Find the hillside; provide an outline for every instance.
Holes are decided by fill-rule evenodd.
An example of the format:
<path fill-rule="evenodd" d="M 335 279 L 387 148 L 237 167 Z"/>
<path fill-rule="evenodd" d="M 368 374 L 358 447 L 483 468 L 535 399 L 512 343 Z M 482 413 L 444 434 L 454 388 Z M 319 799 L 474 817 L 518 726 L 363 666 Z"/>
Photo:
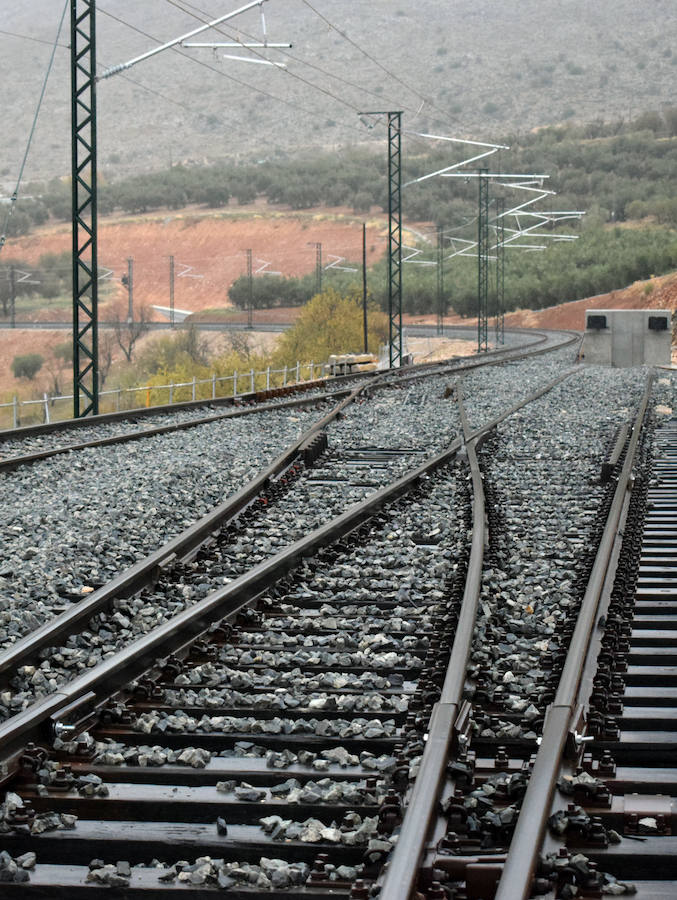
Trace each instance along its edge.
<path fill-rule="evenodd" d="M 187 210 L 182 212 L 102 219 L 99 228 L 99 270 L 112 269 L 112 279 L 102 282 L 102 317 L 106 319 L 112 302 L 126 303 L 127 292 L 121 281 L 129 258 L 133 259 L 133 288 L 135 308 L 169 305 L 169 254 L 175 255 L 175 307 L 192 312 L 229 305 L 227 291 L 234 280 L 246 272 L 246 249 L 253 249 L 253 271 L 276 272 L 286 275 L 302 275 L 315 270 L 316 242 L 322 243 L 324 265 L 334 257 L 359 262 L 362 254 L 362 222 L 346 212 L 276 213 L 269 211 L 263 216 L 253 211 L 228 213 Z M 6 257 L 17 257 L 34 266 L 43 254 L 60 254 L 70 249 L 70 226 L 64 224 L 38 230 L 34 234 L 7 242 Z M 17 300 L 17 316 L 45 321 L 69 320 L 71 307 L 60 298 L 45 302 L 42 308 L 27 315 L 25 299 Z M 367 264 L 371 265 L 385 253 L 387 230 L 386 221 L 375 219 L 367 225 Z M 148 311 L 150 318 L 163 319 L 161 315 Z"/>
<path fill-rule="evenodd" d="M 383 148 L 384 128 L 366 129 L 357 118 L 363 109 L 404 109 L 406 127 L 485 139 L 554 122 L 625 118 L 673 102 L 677 57 L 677 21 L 672 0 L 522 0 L 518 3 L 498 3 L 493 0 L 420 0 L 416 4 L 377 0 L 347 3 L 336 0 L 274 0 L 266 5 L 267 35 L 271 41 L 292 41 L 292 51 L 268 51 L 270 58 L 288 63 L 286 70 L 224 60 L 210 50 L 169 51 L 99 84 L 99 163 L 105 177 L 166 167 L 173 162 L 242 158 L 267 160 L 315 147 L 329 149 L 364 142 Z M 0 39 L 0 69 L 5 127 L 0 131 L 0 185 L 8 194 L 16 177 L 63 4 L 49 0 L 3 0 Z M 196 9 L 213 18 L 236 5 L 207 0 L 196 6 L 179 0 L 116 0 L 116 4 L 99 4 L 97 37 L 100 71 L 199 26 Z M 63 33 L 26 173 L 28 180 L 69 173 L 69 34 Z M 224 35 L 262 37 L 258 12 L 252 10 L 220 33 L 208 33 L 197 40 L 225 40 Z"/>
<path fill-rule="evenodd" d="M 505 320 L 506 327 L 522 327 L 585 330 L 585 310 L 593 309 L 671 309 L 674 314 L 677 309 L 677 273 L 674 272 L 663 276 L 636 282 L 626 288 L 540 310 L 517 310 L 506 315 Z"/>

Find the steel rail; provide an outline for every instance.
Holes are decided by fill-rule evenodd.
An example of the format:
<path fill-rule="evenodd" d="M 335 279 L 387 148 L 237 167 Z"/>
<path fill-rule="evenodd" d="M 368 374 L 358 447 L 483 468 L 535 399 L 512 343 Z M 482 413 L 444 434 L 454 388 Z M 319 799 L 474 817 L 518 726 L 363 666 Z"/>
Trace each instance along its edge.
<path fill-rule="evenodd" d="M 0 654 L 0 675 L 16 667 L 35 660 L 40 651 L 73 632 L 76 626 L 89 620 L 92 615 L 110 608 L 114 600 L 132 595 L 155 580 L 157 573 L 172 563 L 193 553 L 207 537 L 228 520 L 239 513 L 265 489 L 273 478 L 281 473 L 294 461 L 303 445 L 320 432 L 366 389 L 367 385 L 359 385 L 329 412 L 311 426 L 251 481 L 181 533 L 91 594 L 72 608 L 45 623 Z"/>
<path fill-rule="evenodd" d="M 654 376 L 652 372 L 648 377 L 603 533 L 580 609 L 555 698 L 547 712 L 540 745 L 522 804 L 513 837 L 496 893 L 496 900 L 525 900 L 530 894 L 531 885 L 541 846 L 564 748 L 572 728 L 584 666 L 598 611 L 598 606 L 608 574 L 617 535 L 622 526 L 621 514 L 627 493 L 632 487 L 632 472 L 643 422 L 649 402 Z"/>
<path fill-rule="evenodd" d="M 428 735 L 419 770 L 407 807 L 396 846 L 391 856 L 379 897 L 383 900 L 402 900 L 411 896 L 415 889 L 419 874 L 420 863 L 430 828 L 437 806 L 437 800 L 446 770 L 453 730 L 460 708 L 480 595 L 486 533 L 485 500 L 481 473 L 475 448 L 482 436 L 472 437 L 459 386 L 459 407 L 473 490 L 472 509 L 472 541 L 461 609 L 439 702 L 433 705 L 428 728 Z"/>
<path fill-rule="evenodd" d="M 32 453 L 0 459 L 0 471 L 10 471 L 19 467 L 71 452 L 126 443 L 185 430 L 225 419 L 298 406 L 311 405 L 324 399 L 337 399 L 350 393 L 347 387 L 342 391 L 330 391 L 320 395 L 298 397 L 287 401 L 245 407 L 195 419 L 101 438 L 39 450 Z M 445 372 L 464 371 L 474 368 L 504 363 L 508 359 L 519 359 L 524 356 L 537 355 L 557 348 L 543 348 L 535 351 L 527 351 L 521 355 L 504 358 L 496 358 L 459 364 L 457 360 L 430 363 L 423 366 L 405 367 L 403 375 L 390 373 L 390 377 L 373 372 L 361 374 L 371 377 L 371 386 L 388 387 L 429 376 L 431 369 L 440 369 L 440 375 Z M 304 392 L 314 385 L 326 385 L 333 382 L 306 382 L 296 393 Z M 189 406 L 198 406 L 223 402 L 223 397 L 221 401 L 190 402 Z M 79 426 L 91 424 L 92 417 L 74 420 Z M 354 380 L 357 376 L 339 376 L 336 380 Z M 41 430 L 50 426 L 31 426 Z M 533 343 L 540 344 L 547 337 Z M 17 434 L 13 431 L 4 434 Z M 234 398 L 228 398 L 230 404 Z M 259 394 L 271 393 L 266 391 Z"/>
<path fill-rule="evenodd" d="M 92 440 L 74 444 L 63 445 L 33 452 L 28 454 L 0 459 L 0 471 L 9 470 L 56 456 L 89 448 L 95 448 L 131 442 L 155 436 L 170 434 L 223 420 L 261 413 L 341 399 L 351 393 L 348 388 L 341 391 L 329 392 L 324 394 L 300 397 L 277 403 L 270 403 L 233 409 L 226 412 L 189 420 Z M 88 419 L 78 419 L 79 423 Z"/>
<path fill-rule="evenodd" d="M 357 387 L 333 410 L 312 426 L 294 443 L 249 483 L 183 532 L 91 594 L 86 600 L 45 623 L 0 654 L 0 684 L 3 674 L 17 667 L 34 661 L 40 652 L 74 631 L 77 626 L 97 613 L 110 608 L 117 598 L 131 596 L 152 582 L 158 573 L 175 559 L 181 559 L 192 553 L 214 530 L 239 513 L 267 486 L 272 479 L 290 465 L 302 446 L 335 418 L 358 396 L 369 389 L 392 386 L 392 381 L 378 379 Z M 426 377 L 425 373 L 413 372 L 402 377 L 397 384 Z M 498 364 L 494 361 L 485 364 Z"/>
<path fill-rule="evenodd" d="M 309 390 L 330 384 L 340 385 L 354 380 L 370 380 L 383 376 L 383 372 L 367 372 L 332 377 L 330 381 L 326 379 L 317 379 L 299 384 L 261 390 L 239 395 L 235 398 L 231 396 L 137 408 L 101 414 L 85 418 L 66 419 L 57 422 L 36 424 L 13 429 L 0 429 L 0 443 L 9 440 L 19 440 L 23 438 L 125 420 L 161 415 L 167 412 L 186 411 L 206 406 L 231 406 L 238 402 L 249 403 Z M 524 355 L 529 355 L 529 351 L 523 349 L 541 344 L 548 339 L 548 333 L 536 332 L 526 329 L 513 329 L 511 333 L 541 335 L 538 339 L 527 344 L 504 348 L 489 352 L 490 360 L 477 361 L 476 356 L 459 357 L 454 360 L 445 360 L 404 367 L 388 373 L 390 377 L 397 378 L 400 372 L 409 373 L 411 369 L 427 369 L 449 363 L 461 364 L 465 360 L 472 361 L 472 367 L 491 363 L 497 358 L 513 358 L 516 352 L 522 350 Z M 562 343 L 563 347 L 581 337 L 577 335 Z M 566 331 L 559 331 L 554 334 L 574 334 Z"/>
<path fill-rule="evenodd" d="M 227 585 L 186 609 L 52 694 L 33 704 L 25 710 L 0 724 L 0 751 L 5 755 L 16 750 L 24 741 L 40 739 L 45 723 L 63 717 L 68 707 L 80 714 L 80 706 L 92 708 L 142 673 L 159 657 L 178 650 L 188 644 L 214 621 L 235 613 L 296 565 L 301 559 L 356 529 L 388 503 L 407 492 L 423 477 L 451 460 L 463 445 L 463 440 L 457 437 L 449 447 L 390 484 L 380 489 L 336 517 L 254 567 Z M 572 370 L 561 375 L 503 413 L 494 420 L 469 435 L 469 441 L 479 438 L 516 411 L 551 390 L 577 370 Z M 41 645 L 50 647 L 57 632 L 44 630 Z"/>

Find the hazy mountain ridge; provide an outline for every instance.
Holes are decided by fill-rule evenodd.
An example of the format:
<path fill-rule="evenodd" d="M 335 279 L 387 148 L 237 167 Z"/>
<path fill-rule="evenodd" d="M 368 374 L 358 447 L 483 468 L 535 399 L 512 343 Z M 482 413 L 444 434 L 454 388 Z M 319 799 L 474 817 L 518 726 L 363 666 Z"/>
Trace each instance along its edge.
<path fill-rule="evenodd" d="M 104 176 L 159 168 L 172 162 L 259 155 L 263 158 L 317 146 L 324 148 L 384 139 L 383 128 L 367 129 L 358 121 L 358 109 L 405 109 L 405 127 L 490 140 L 509 132 L 568 119 L 625 118 L 674 102 L 673 88 L 677 71 L 677 18 L 672 0 L 531 0 L 511 4 L 487 0 L 420 0 L 415 6 L 399 0 L 315 0 L 312 5 L 398 78 L 392 78 L 314 14 L 302 0 L 270 0 L 265 9 L 269 41 L 292 41 L 291 55 L 342 76 L 342 83 L 289 58 L 289 72 L 222 60 L 209 50 L 183 50 L 202 62 L 200 66 L 169 51 L 99 84 L 99 164 Z M 51 47 L 0 33 L 0 70 L 4 91 L 5 126 L 0 133 L 0 181 L 7 190 L 16 178 Z M 117 64 L 151 48 L 154 41 L 113 20 L 106 11 L 163 42 L 198 26 L 196 19 L 166 0 L 105 0 L 98 4 L 97 44 L 100 68 Z M 67 18 L 25 178 L 29 179 L 68 174 L 70 166 L 69 34 Z M 52 42 L 63 6 L 57 0 L 3 0 L 0 28 Z M 249 12 L 227 30 L 260 35 L 258 12 Z M 204 0 L 199 6 L 212 18 L 236 5 Z M 351 109 L 304 83 L 299 77 L 346 100 Z M 197 40 L 225 40 L 224 36 L 211 32 Z M 281 51 L 267 51 L 270 59 L 285 60 Z"/>

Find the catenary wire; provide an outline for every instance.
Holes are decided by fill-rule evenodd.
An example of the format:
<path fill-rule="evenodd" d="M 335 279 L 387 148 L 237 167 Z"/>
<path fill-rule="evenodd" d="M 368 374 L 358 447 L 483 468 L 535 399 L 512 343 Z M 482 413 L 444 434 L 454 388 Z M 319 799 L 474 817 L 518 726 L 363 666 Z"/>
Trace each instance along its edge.
<path fill-rule="evenodd" d="M 30 41 L 50 46 L 50 47 L 54 45 L 53 41 L 43 39 L 2 29 L 0 29 L 0 34 L 16 38 Z M 57 43 L 56 46 L 63 49 L 69 49 L 69 45 Z"/>
<path fill-rule="evenodd" d="M 390 70 L 371 54 L 349 37 L 347 33 L 334 24 L 307 0 L 301 1 L 330 28 L 333 30 L 391 78 L 413 94 L 426 105 L 439 114 L 445 116 L 442 120 L 451 125 L 451 121 L 438 109 L 418 90 L 406 82 L 399 76 Z M 457 122 L 459 120 L 454 117 L 453 121 Z"/>
<path fill-rule="evenodd" d="M 66 0 L 57 31 L 38 101 L 16 184 L 6 212 L 0 237 L 0 252 L 6 243 L 6 234 L 10 219 L 14 211 L 18 197 L 18 195 L 36 127 L 38 118 L 44 97 L 48 81 L 52 68 L 64 20 L 70 1 Z"/>
<path fill-rule="evenodd" d="M 338 96 L 328 89 L 310 81 L 297 73 L 287 70 L 283 70 L 285 74 L 299 81 L 314 90 L 316 90 L 351 109 L 355 113 L 359 112 L 359 108 L 348 101 Z M 200 13 L 190 11 L 180 6 L 176 0 L 166 0 L 166 2 L 185 13 L 190 15 L 197 20 L 205 24 L 207 23 Z M 263 59 L 266 57 L 252 49 L 251 53 Z M 227 32 L 219 30 L 219 27 L 215 27 L 214 30 L 223 34 Z"/>
<path fill-rule="evenodd" d="M 241 86 L 256 92 L 286 106 L 300 111 L 307 115 L 314 117 L 317 113 L 292 101 L 277 96 L 261 88 L 252 85 L 209 64 L 173 47 L 172 50 L 180 56 Z M 118 17 L 107 10 L 100 8 L 99 12 L 151 40 L 160 43 L 156 38 L 134 25 Z"/>
<path fill-rule="evenodd" d="M 383 102 L 383 95 L 360 84 L 355 83 L 320 66 L 315 63 L 303 59 L 285 49 L 280 49 L 279 52 L 285 57 L 297 63 L 350 87 L 371 95 Z M 209 15 L 206 11 L 185 0 L 181 7 L 176 0 L 167 0 L 165 1 L 189 14 Z M 238 41 L 238 36 L 227 32 L 222 24 L 213 29 L 234 41 Z M 238 33 L 252 40 L 257 39 L 255 35 L 242 29 Z M 265 60 L 265 57 L 254 48 L 248 48 L 251 53 Z M 397 101 L 392 101 L 394 105 Z"/>

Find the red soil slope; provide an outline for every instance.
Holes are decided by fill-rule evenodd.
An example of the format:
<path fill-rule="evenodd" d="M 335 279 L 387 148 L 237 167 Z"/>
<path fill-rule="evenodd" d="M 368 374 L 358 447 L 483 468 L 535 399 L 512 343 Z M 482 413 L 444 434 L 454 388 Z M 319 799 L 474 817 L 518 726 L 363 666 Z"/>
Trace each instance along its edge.
<path fill-rule="evenodd" d="M 624 289 L 536 311 L 520 310 L 507 314 L 505 319 L 506 327 L 540 327 L 585 330 L 585 310 L 590 309 L 612 309 L 616 308 L 635 309 L 670 309 L 674 312 L 677 307 L 677 272 L 645 281 L 636 282 Z"/>
<path fill-rule="evenodd" d="M 276 271 L 286 275 L 300 275 L 314 271 L 316 260 L 316 243 L 322 243 L 322 259 L 325 266 L 336 257 L 360 263 L 362 255 L 362 220 L 350 215 L 336 212 L 278 213 L 267 211 L 266 215 L 185 211 L 180 213 L 156 214 L 125 219 L 101 220 L 99 228 L 99 267 L 114 270 L 111 279 L 114 289 L 110 297 L 113 302 L 126 303 L 127 294 L 119 279 L 127 272 L 127 258 L 133 258 L 134 304 L 169 306 L 169 256 L 175 257 L 175 307 L 193 312 L 212 307 L 228 307 L 227 291 L 234 280 L 246 273 L 246 249 L 253 249 L 253 270 Z M 54 227 L 8 243 L 4 254 L 34 263 L 46 252 L 58 253 L 71 249 L 70 225 Z M 387 228 L 383 221 L 371 220 L 367 230 L 367 257 L 369 266 L 382 256 L 386 248 Z M 35 317 L 43 321 L 69 318 L 70 311 L 47 308 Z"/>

